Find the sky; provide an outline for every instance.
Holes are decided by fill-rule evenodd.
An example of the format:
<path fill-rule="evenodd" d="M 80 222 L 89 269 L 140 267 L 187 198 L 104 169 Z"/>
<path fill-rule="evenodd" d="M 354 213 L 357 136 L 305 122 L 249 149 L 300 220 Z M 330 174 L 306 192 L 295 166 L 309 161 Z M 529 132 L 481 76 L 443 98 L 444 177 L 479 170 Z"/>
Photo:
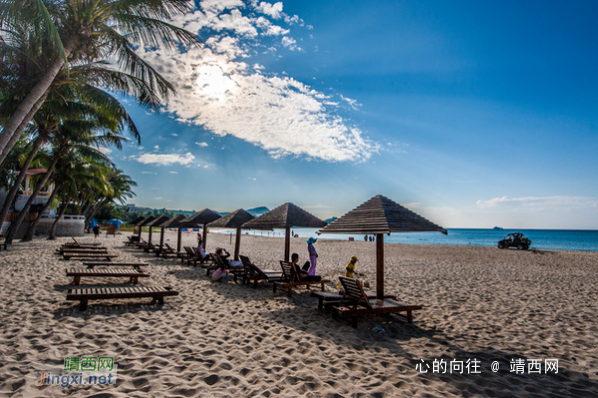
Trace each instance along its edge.
<path fill-rule="evenodd" d="M 598 1 L 433 1 L 287 0 L 279 2 L 228 0 L 196 0 L 196 10 L 171 22 L 200 35 L 205 45 L 173 51 L 140 47 L 137 51 L 177 88 L 157 112 L 138 106 L 132 98 L 120 96 L 142 135 L 141 146 L 130 142 L 123 149 L 105 148 L 112 160 L 138 183 L 131 204 L 156 208 L 229 211 L 260 206 L 274 207 L 290 201 L 323 219 L 344 214 L 377 194 L 383 195 L 446 228 L 598 229 L 598 54 L 596 50 Z"/>

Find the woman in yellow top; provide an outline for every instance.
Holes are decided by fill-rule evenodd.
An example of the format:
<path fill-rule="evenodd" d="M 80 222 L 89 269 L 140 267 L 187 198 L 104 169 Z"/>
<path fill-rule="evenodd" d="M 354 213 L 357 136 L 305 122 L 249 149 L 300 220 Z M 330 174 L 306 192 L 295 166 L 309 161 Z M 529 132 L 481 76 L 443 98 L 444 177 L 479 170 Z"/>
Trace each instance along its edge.
<path fill-rule="evenodd" d="M 350 278 L 354 278 L 355 276 L 355 267 L 358 260 L 356 256 L 352 256 L 351 259 L 346 268 L 346 272 L 345 276 Z"/>

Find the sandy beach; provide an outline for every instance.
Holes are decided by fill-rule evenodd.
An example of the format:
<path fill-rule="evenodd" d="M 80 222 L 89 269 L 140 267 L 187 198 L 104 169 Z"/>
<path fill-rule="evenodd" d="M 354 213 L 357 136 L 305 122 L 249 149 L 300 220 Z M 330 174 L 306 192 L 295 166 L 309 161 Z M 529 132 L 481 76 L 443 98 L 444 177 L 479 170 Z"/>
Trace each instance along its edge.
<path fill-rule="evenodd" d="M 386 292 L 407 303 L 420 304 L 425 309 L 415 312 L 412 325 L 395 316 L 362 318 L 356 330 L 346 323 L 332 319 L 330 311 L 319 312 L 316 301 L 305 288 L 297 288 L 292 298 L 263 285 L 255 289 L 238 283 L 212 283 L 201 268 L 190 267 L 175 259 L 163 259 L 123 245 L 126 234 L 98 239 L 123 261 L 148 262 L 151 276 L 140 281 L 145 286 L 174 287 L 181 295 L 166 298 L 163 306 L 149 304 L 150 299 L 90 301 L 89 310 L 78 312 L 78 302 L 64 300 L 73 278 L 65 277 L 65 269 L 82 266 L 80 261 L 66 261 L 53 253 L 66 238 L 53 241 L 38 239 L 0 253 L 0 334 L 0 397 L 203 397 L 302 396 L 311 397 L 490 396 L 537 397 L 598 396 L 598 290 L 598 252 L 545 251 L 536 253 L 486 247 L 386 244 Z M 42 372 L 62 367 L 66 357 L 110 356 L 118 366 L 117 384 L 101 386 L 35 386 Z M 359 258 L 357 270 L 375 285 L 375 243 L 321 240 L 315 244 L 319 254 L 317 273 L 334 282 L 326 288 L 333 291 L 352 254 Z M 263 267 L 277 269 L 283 254 L 283 239 L 243 236 L 241 252 Z M 208 252 L 222 246 L 233 253 L 234 236 L 208 234 Z M 83 279 L 82 286 L 128 286 L 123 278 L 89 279 Z M 307 258 L 305 238 L 294 238 L 290 247 L 304 262 Z M 545 361 L 559 360 L 557 369 L 546 371 Z M 434 361 L 447 363 L 446 373 L 433 368 Z M 184 235 L 184 245 L 194 245 L 194 234 Z M 176 244 L 176 233 L 166 233 L 167 243 Z M 530 364 L 541 362 L 540 375 Z M 496 372 L 491 368 L 494 360 L 499 364 Z M 80 241 L 94 241 L 90 234 Z"/>

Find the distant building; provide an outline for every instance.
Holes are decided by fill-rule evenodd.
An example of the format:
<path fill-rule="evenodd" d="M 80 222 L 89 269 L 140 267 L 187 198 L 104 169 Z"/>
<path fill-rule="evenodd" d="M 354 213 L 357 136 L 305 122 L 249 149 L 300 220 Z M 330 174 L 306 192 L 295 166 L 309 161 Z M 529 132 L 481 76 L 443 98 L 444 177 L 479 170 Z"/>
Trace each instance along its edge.
<path fill-rule="evenodd" d="M 14 211 L 22 211 L 29 198 L 36 188 L 32 181 L 33 176 L 46 173 L 46 169 L 38 168 L 40 169 L 29 169 L 26 173 L 26 177 L 22 184 L 22 193 L 17 198 L 14 205 Z M 33 202 L 33 205 L 46 204 L 54 189 L 54 183 L 52 182 L 43 187 Z M 7 196 L 7 192 L 3 186 L 0 190 L 0 205 L 3 206 Z"/>

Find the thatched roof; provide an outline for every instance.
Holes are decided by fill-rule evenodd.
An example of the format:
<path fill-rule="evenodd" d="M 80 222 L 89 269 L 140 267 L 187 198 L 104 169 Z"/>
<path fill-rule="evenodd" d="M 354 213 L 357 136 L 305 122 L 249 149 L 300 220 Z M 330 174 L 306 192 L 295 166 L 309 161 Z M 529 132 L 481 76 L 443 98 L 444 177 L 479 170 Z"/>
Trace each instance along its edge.
<path fill-rule="evenodd" d="M 286 203 L 266 213 L 242 225 L 245 229 L 256 229 L 269 230 L 275 228 L 298 227 L 306 227 L 317 228 L 325 226 L 326 223 L 303 209 L 291 203 Z"/>
<path fill-rule="evenodd" d="M 149 223 L 153 221 L 156 217 L 152 216 L 150 216 L 146 218 L 137 223 L 136 226 L 139 227 L 145 226 Z"/>
<path fill-rule="evenodd" d="M 170 220 L 170 218 L 164 215 L 161 216 L 155 219 L 149 223 L 144 226 L 149 227 L 161 227 L 161 224 L 165 223 L 165 222 Z"/>
<path fill-rule="evenodd" d="M 340 233 L 363 234 L 384 234 L 394 232 L 418 232 L 435 231 L 447 234 L 446 230 L 439 226 L 385 197 L 379 194 L 336 220 L 322 229 L 319 233 Z"/>
<path fill-rule="evenodd" d="M 181 223 L 179 222 L 185 218 L 185 216 L 181 214 L 180 214 L 175 217 L 167 221 L 159 227 L 166 228 L 178 228 L 178 224 Z"/>
<path fill-rule="evenodd" d="M 204 225 L 216 220 L 222 217 L 219 214 L 207 208 L 206 208 L 190 216 L 185 218 L 180 222 L 180 226 L 187 227 L 196 227 L 200 225 Z"/>
<path fill-rule="evenodd" d="M 246 211 L 242 209 L 238 209 L 208 224 L 209 227 L 226 228 L 239 228 L 245 223 L 255 218 L 255 217 Z"/>
<path fill-rule="evenodd" d="M 140 222 L 146 219 L 144 218 L 146 217 L 140 216 L 133 220 L 127 223 L 127 224 L 132 225 L 136 225 Z"/>

